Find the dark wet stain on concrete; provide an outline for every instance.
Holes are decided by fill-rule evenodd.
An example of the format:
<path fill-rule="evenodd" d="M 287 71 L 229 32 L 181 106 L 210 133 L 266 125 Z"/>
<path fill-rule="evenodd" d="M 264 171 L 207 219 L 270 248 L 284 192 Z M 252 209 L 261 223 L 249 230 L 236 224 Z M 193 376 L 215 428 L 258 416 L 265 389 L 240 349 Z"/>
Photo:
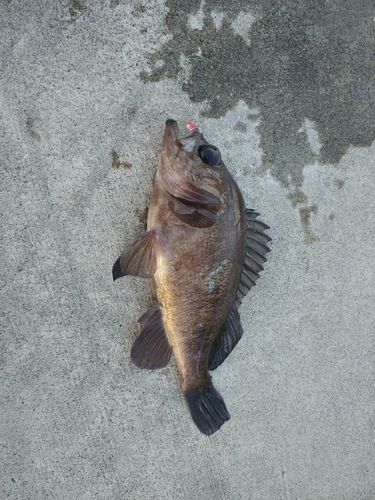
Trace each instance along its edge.
<path fill-rule="evenodd" d="M 234 130 L 244 133 L 248 130 L 247 129 L 246 124 L 240 121 L 234 126 Z"/>
<path fill-rule="evenodd" d="M 255 120 L 259 119 L 259 115 L 257 114 L 251 113 L 250 112 L 247 116 L 248 119 L 252 121 L 257 121 Z"/>
<path fill-rule="evenodd" d="M 145 5 L 141 4 L 137 4 L 132 12 L 133 17 L 140 17 L 146 12 L 146 8 Z"/>
<path fill-rule="evenodd" d="M 305 204 L 309 201 L 306 195 L 302 190 L 296 189 L 295 190 L 288 194 L 288 198 L 291 200 L 293 207 L 295 207 L 300 204 Z"/>
<path fill-rule="evenodd" d="M 320 0 L 297 2 L 290 0 L 237 0 L 229 5 L 226 0 L 166 0 L 168 12 L 165 21 L 168 31 L 174 36 L 161 49 L 148 55 L 151 72 L 141 72 L 142 81 L 154 82 L 169 78 L 177 78 L 182 68 L 180 61 L 181 53 L 187 58 L 191 67 L 190 75 L 181 86 L 193 102 L 208 102 L 209 108 L 205 114 L 211 117 L 221 117 L 241 99 L 260 112 L 251 119 L 260 119 L 258 130 L 261 136 L 260 145 L 264 152 L 261 173 L 268 170 L 295 198 L 299 196 L 303 181 L 303 167 L 318 160 L 322 163 L 337 163 L 350 146 L 369 146 L 375 138 L 374 122 L 375 112 L 375 66 L 373 60 L 373 6 L 370 0 L 337 3 Z M 232 22 L 244 12 L 251 12 L 255 18 L 248 34 L 250 44 L 233 31 Z M 312 150 L 306 132 L 301 128 L 306 118 L 314 123 L 322 145 L 318 154 Z M 189 16 L 199 11 L 203 5 L 203 30 L 193 29 L 189 23 Z M 214 10 L 225 14 L 221 26 L 217 30 L 211 14 Z M 309 217 L 303 215 L 303 219 L 307 225 Z M 304 204 L 303 213 L 310 214 Z"/>
<path fill-rule="evenodd" d="M 304 239 L 305 243 L 312 244 L 319 239 L 317 235 L 311 230 L 310 223 L 311 213 L 316 214 L 319 207 L 315 204 L 309 206 L 308 196 L 299 188 L 295 188 L 291 190 L 287 196 L 290 200 L 294 208 L 300 206 L 299 211 L 301 224 L 304 234 Z"/>
<path fill-rule="evenodd" d="M 117 169 L 124 168 L 129 169 L 133 167 L 134 166 L 130 163 L 125 161 L 120 160 L 120 157 L 118 153 L 117 153 L 113 148 L 110 153 L 110 154 L 112 158 L 112 165 L 111 165 L 113 169 Z"/>
<path fill-rule="evenodd" d="M 149 208 L 147 205 L 143 210 L 137 209 L 135 211 L 143 230 L 146 231 L 147 227 L 147 221 Z"/>
<path fill-rule="evenodd" d="M 136 115 L 138 110 L 138 106 L 136 105 L 135 105 L 127 108 L 127 115 L 129 119 L 134 119 Z"/>
<path fill-rule="evenodd" d="M 151 74 L 141 73 L 143 81 L 158 81 L 165 78 L 176 78 L 182 68 L 179 61 L 181 53 L 188 57 L 192 68 L 189 81 L 183 84 L 183 89 L 194 102 L 208 101 L 210 108 L 206 115 L 213 117 L 221 117 L 241 99 L 251 107 L 257 107 L 260 111 L 261 146 L 267 155 L 275 174 L 285 186 L 288 182 L 288 175 L 292 175 L 293 183 L 300 186 L 302 178 L 302 167 L 315 159 L 304 133 L 298 132 L 306 117 L 315 123 L 322 143 L 319 159 L 324 163 L 337 163 L 349 146 L 369 146 L 374 139 L 375 95 L 372 33 L 373 27 L 373 9 L 371 1 L 334 3 L 321 0 L 300 2 L 280 0 L 238 1 L 231 3 L 231 10 L 226 13 L 227 1 L 208 0 L 203 4 L 204 16 L 203 30 L 191 29 L 187 16 L 198 11 L 201 5 L 200 0 L 167 0 L 166 24 L 173 38 L 158 51 L 149 55 Z M 252 24 L 250 33 L 251 45 L 233 31 L 231 23 L 242 12 L 251 10 L 258 19 Z M 211 16 L 211 11 L 221 11 L 226 15 L 218 31 Z M 158 60 L 164 60 L 164 66 L 155 65 Z"/>
<path fill-rule="evenodd" d="M 345 183 L 342 179 L 337 178 L 335 179 L 334 179 L 333 183 L 336 188 L 340 190 L 342 189 Z"/>
<path fill-rule="evenodd" d="M 72 18 L 76 18 L 79 14 L 80 13 L 86 10 L 87 8 L 83 0 L 70 0 L 69 2 L 70 4 L 69 11 Z"/>
<path fill-rule="evenodd" d="M 335 214 L 332 212 L 329 216 L 329 220 L 331 221 L 335 218 Z"/>
<path fill-rule="evenodd" d="M 27 118 L 26 121 L 26 129 L 29 135 L 34 139 L 38 141 L 42 140 L 41 139 L 40 135 L 34 130 L 33 129 L 33 121 L 31 118 Z"/>
<path fill-rule="evenodd" d="M 316 204 L 311 205 L 311 206 L 299 209 L 301 223 L 304 234 L 305 242 L 311 244 L 318 240 L 318 236 L 313 233 L 310 226 L 310 220 L 311 214 L 317 214 L 318 208 Z"/>

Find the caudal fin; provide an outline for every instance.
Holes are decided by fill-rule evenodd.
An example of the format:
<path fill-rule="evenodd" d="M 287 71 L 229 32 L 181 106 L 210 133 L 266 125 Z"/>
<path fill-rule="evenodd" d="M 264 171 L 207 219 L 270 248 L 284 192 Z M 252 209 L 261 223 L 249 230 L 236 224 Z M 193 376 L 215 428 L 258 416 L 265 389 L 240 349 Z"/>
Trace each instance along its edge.
<path fill-rule="evenodd" d="M 221 396 L 211 383 L 203 386 L 199 386 L 189 391 L 184 392 L 189 407 L 192 418 L 194 422 L 202 433 L 206 435 L 210 435 L 217 431 L 224 423 L 230 419 L 230 415 Z"/>

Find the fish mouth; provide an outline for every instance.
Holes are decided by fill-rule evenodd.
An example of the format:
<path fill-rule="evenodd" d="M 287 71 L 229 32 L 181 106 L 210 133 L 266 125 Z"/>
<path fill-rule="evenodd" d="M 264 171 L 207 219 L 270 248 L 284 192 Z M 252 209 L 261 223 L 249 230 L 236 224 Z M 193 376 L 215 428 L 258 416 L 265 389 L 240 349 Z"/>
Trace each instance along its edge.
<path fill-rule="evenodd" d="M 164 139 L 170 140 L 168 141 L 175 140 L 179 135 L 179 127 L 176 121 L 172 119 L 168 119 L 166 122 L 165 130 L 164 135 Z"/>
<path fill-rule="evenodd" d="M 186 151 L 190 151 L 198 141 L 205 143 L 206 141 L 204 140 L 202 135 L 197 127 L 190 129 L 181 131 L 176 121 L 172 119 L 168 119 L 166 123 L 163 141 L 163 147 L 173 148 L 176 147 L 176 150 L 180 149 L 184 149 Z"/>
<path fill-rule="evenodd" d="M 176 141 L 180 133 L 178 125 L 176 121 L 172 119 L 168 119 L 166 123 L 162 145 L 162 150 L 166 151 L 169 158 L 172 158 L 176 156 L 178 152 L 178 146 Z"/>
<path fill-rule="evenodd" d="M 188 144 L 189 149 L 195 146 L 196 142 L 196 135 L 197 129 L 195 128 L 191 131 L 186 131 L 181 132 L 176 120 L 168 119 L 165 124 L 165 128 L 162 146 L 162 151 L 165 151 L 168 157 L 172 161 L 176 158 L 181 150 L 186 150 L 185 146 Z"/>

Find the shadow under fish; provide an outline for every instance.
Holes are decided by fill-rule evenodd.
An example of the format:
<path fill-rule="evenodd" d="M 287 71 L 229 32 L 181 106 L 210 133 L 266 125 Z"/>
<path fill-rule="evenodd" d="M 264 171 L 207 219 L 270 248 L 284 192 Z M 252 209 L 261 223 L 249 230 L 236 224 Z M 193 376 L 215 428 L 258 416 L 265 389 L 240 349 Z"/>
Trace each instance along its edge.
<path fill-rule="evenodd" d="M 209 436 L 219 429 L 230 417 L 224 401 L 213 385 L 209 373 L 223 362 L 239 341 L 243 333 L 238 308 L 242 299 L 255 284 L 266 260 L 265 254 L 271 250 L 267 245 L 271 239 L 264 231 L 270 227 L 257 219 L 258 213 L 245 208 L 243 197 L 236 183 L 224 165 L 218 148 L 208 143 L 198 129 L 190 121 L 185 132 L 181 132 L 175 120 L 167 120 L 157 171 L 153 181 L 153 192 L 148 214 L 147 231 L 136 238 L 125 250 L 113 266 L 113 279 L 128 275 L 155 278 L 158 301 L 139 319 L 142 329 L 131 350 L 131 360 L 138 368 L 157 369 L 167 365 L 173 352 L 177 362 L 182 385 L 192 418 L 201 432 Z"/>

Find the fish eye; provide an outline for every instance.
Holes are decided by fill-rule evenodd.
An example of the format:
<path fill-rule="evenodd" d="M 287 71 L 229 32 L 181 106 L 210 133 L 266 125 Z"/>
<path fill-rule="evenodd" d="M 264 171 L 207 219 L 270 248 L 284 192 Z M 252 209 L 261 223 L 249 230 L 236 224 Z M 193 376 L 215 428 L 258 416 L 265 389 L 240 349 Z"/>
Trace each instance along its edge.
<path fill-rule="evenodd" d="M 215 166 L 219 164 L 220 164 L 221 154 L 220 156 L 220 151 L 215 146 L 211 145 L 201 145 L 198 149 L 198 153 L 202 161 L 210 166 Z"/>

